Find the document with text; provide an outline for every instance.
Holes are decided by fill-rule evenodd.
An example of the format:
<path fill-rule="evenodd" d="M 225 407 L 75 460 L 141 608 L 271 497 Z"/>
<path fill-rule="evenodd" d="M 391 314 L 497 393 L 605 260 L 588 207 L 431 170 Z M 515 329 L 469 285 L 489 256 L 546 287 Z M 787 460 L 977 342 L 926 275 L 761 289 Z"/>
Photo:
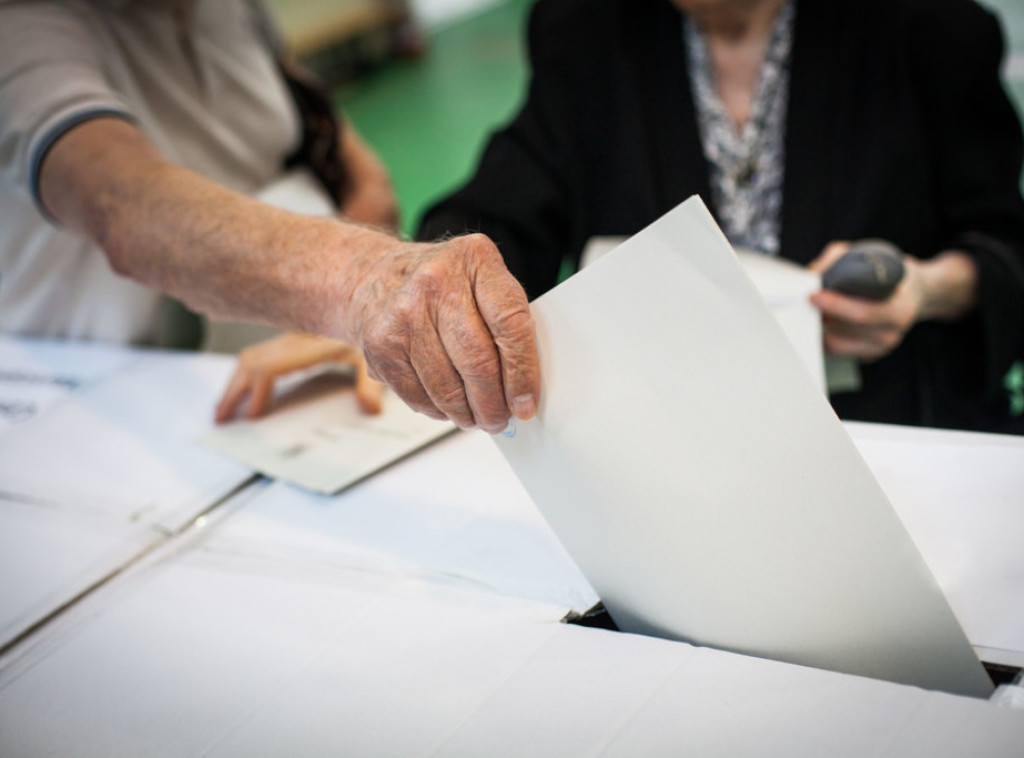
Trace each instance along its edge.
<path fill-rule="evenodd" d="M 454 424 L 431 419 L 412 410 L 390 391 L 385 394 L 382 414 L 369 416 L 357 408 L 352 382 L 343 375 L 327 371 L 294 389 L 267 417 L 256 420 L 239 420 L 215 429 L 201 439 L 206 445 L 250 466 L 266 476 L 286 481 L 315 492 L 333 494 L 453 431 Z"/>

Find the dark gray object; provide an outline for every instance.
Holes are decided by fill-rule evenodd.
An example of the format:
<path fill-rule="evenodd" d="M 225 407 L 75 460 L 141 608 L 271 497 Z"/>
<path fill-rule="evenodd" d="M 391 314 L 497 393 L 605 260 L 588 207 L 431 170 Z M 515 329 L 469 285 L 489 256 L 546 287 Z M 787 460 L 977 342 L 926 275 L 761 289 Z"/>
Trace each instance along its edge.
<path fill-rule="evenodd" d="M 883 240 L 868 239 L 852 243 L 850 250 L 846 253 L 823 274 L 822 281 L 823 288 L 856 297 L 878 301 L 885 300 L 890 296 L 904 276 L 904 266 L 900 249 Z"/>

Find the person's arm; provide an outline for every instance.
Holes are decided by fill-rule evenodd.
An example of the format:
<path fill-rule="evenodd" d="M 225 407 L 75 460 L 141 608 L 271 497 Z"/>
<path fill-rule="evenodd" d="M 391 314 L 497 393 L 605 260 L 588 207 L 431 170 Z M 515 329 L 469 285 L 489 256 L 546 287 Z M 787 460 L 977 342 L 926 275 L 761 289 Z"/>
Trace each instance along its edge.
<path fill-rule="evenodd" d="M 970 312 L 977 304 L 977 267 L 970 256 L 960 251 L 949 250 L 924 261 L 904 253 L 904 277 L 892 295 L 882 302 L 847 296 L 833 291 L 822 290 L 812 295 L 811 302 L 822 312 L 825 350 L 830 354 L 870 361 L 884 357 L 898 347 L 907 333 L 915 324 L 925 321 L 955 321 Z M 822 274 L 850 248 L 850 242 L 832 242 L 809 267 Z"/>
<path fill-rule="evenodd" d="M 907 53 L 923 114 L 934 177 L 930 190 L 940 210 L 945 232 L 936 249 L 964 251 L 972 260 L 977 272 L 977 306 L 948 331 L 958 354 L 978 366 L 979 384 L 964 391 L 994 399 L 1004 397 L 1003 380 L 1012 363 L 1024 357 L 1024 203 L 1020 189 L 1024 144 L 1020 120 L 1002 84 L 1000 72 L 1004 54 L 1003 38 L 996 16 L 978 4 L 964 0 L 938 0 L 925 6 L 913 4 L 911 17 L 906 20 Z"/>
<path fill-rule="evenodd" d="M 340 211 L 343 218 L 359 223 L 366 224 L 391 232 L 397 232 L 399 227 L 399 209 L 387 169 L 356 131 L 351 122 L 345 121 L 340 130 L 340 153 L 350 180 L 350 185 Z"/>
<path fill-rule="evenodd" d="M 898 16 L 891 22 L 901 35 L 912 77 L 910 84 L 921 107 L 933 181 L 925 190 L 933 197 L 939 229 L 934 249 L 906 251 L 906 278 L 890 299 L 879 304 L 822 291 L 812 298 L 824 315 L 826 350 L 866 360 L 879 359 L 897 348 L 913 325 L 926 321 L 944 322 L 950 327 L 943 347 L 985 368 L 985 385 L 971 391 L 999 394 L 1003 376 L 1013 360 L 1024 355 L 1024 210 L 1019 187 L 1024 146 L 1020 125 L 999 80 L 1002 45 L 997 23 L 987 11 L 965 0 L 939 0 L 926 8 L 914 6 L 908 16 Z M 811 267 L 822 272 L 846 249 L 845 243 L 831 243 Z"/>
<path fill-rule="evenodd" d="M 541 388 L 533 322 L 524 292 L 505 267 L 495 245 L 479 234 L 435 244 L 403 243 L 387 234 L 334 220 L 305 217 L 272 208 L 169 162 L 137 127 L 121 119 L 97 118 L 69 129 L 49 150 L 39 172 L 40 197 L 46 210 L 60 224 L 99 245 L 117 272 L 176 297 L 194 309 L 215 317 L 257 321 L 342 339 L 361 347 L 373 375 L 388 383 L 412 408 L 437 418 L 450 418 L 461 426 L 501 431 L 512 412 L 522 419 L 533 416 Z"/>

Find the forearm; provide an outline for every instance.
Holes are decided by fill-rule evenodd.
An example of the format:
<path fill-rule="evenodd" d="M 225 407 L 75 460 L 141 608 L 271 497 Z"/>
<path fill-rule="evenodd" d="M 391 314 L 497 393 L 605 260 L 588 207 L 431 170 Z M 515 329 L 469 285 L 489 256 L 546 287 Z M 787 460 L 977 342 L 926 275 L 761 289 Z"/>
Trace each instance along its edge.
<path fill-rule="evenodd" d="M 978 276 L 977 268 L 971 256 L 959 251 L 949 250 L 943 252 L 931 259 L 918 262 L 921 292 L 921 301 L 916 321 L 938 320 L 943 321 L 951 321 L 959 319 L 973 309 L 977 303 Z"/>
<path fill-rule="evenodd" d="M 153 145 L 131 124 L 115 120 L 99 120 L 81 125 L 64 136 L 48 154 L 39 180 L 43 204 L 61 225 L 90 239 L 105 251 L 115 271 L 178 298 L 196 310 L 217 317 L 257 321 L 350 339 L 340 305 L 348 299 L 346 288 L 353 279 L 351 268 L 367 262 L 367 257 L 383 254 L 393 240 L 385 235 L 327 219 L 313 219 L 272 208 L 167 162 Z"/>
<path fill-rule="evenodd" d="M 58 223 L 94 241 L 105 252 L 116 271 L 177 297 L 196 310 L 216 316 L 252 320 L 342 339 L 360 346 L 371 369 L 414 408 L 437 418 L 450 418 L 465 428 L 478 425 L 494 433 L 504 428 L 511 412 L 524 419 L 534 415 L 541 385 L 534 329 L 524 291 L 507 271 L 493 242 L 477 234 L 436 244 L 404 243 L 387 234 L 337 220 L 295 215 L 257 202 L 165 161 L 141 132 L 127 122 L 99 118 L 72 129 L 55 144 L 45 160 L 39 180 L 42 202 Z"/>

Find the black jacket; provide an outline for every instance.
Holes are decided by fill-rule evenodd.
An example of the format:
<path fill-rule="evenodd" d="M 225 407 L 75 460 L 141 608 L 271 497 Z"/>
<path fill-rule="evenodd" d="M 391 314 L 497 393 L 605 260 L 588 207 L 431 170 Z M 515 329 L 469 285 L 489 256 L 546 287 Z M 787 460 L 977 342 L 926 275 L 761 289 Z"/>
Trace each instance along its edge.
<path fill-rule="evenodd" d="M 923 259 L 949 247 L 968 251 L 980 270 L 980 308 L 956 324 L 920 323 L 890 356 L 864 367 L 862 391 L 833 396 L 833 407 L 847 419 L 1001 431 L 1023 428 L 1010 415 L 1002 378 L 1015 359 L 1024 356 L 1024 206 L 1019 185 L 1024 144 L 1019 122 L 998 78 L 1003 43 L 996 19 L 969 0 L 798 0 L 792 49 L 781 232 L 781 255 L 801 263 L 810 262 L 830 240 L 882 237 Z M 631 235 L 692 194 L 699 194 L 714 211 L 689 83 L 681 15 L 668 0 L 540 0 L 532 12 L 529 33 L 532 78 L 526 103 L 510 125 L 491 137 L 475 175 L 464 187 L 426 212 L 418 236 L 423 239 L 478 230 L 491 236 L 532 298 L 555 285 L 563 256 L 576 263 L 587 240 L 594 235 Z"/>

